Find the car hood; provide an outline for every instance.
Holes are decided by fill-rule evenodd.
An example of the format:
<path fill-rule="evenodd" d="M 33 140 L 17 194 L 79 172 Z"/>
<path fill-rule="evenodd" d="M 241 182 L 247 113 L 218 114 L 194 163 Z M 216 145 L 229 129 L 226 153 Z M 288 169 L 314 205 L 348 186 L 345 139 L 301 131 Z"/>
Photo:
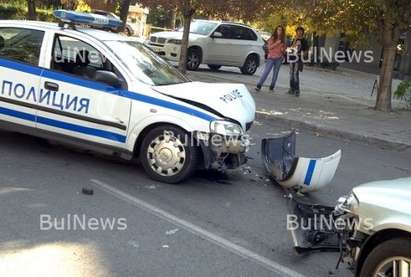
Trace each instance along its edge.
<path fill-rule="evenodd" d="M 182 32 L 174 31 L 170 31 L 168 32 L 160 32 L 152 34 L 151 36 L 162 38 L 171 39 L 182 39 L 183 35 L 183 33 Z M 198 34 L 192 33 L 190 33 L 189 39 L 192 40 L 194 39 L 206 37 L 206 36 Z"/>
<path fill-rule="evenodd" d="M 245 85 L 241 84 L 229 84 L 221 83 L 215 84 L 200 82 L 189 82 L 181 84 L 165 86 L 157 86 L 153 89 L 165 95 L 185 101 L 191 104 L 212 112 L 218 116 L 232 119 L 240 123 L 245 130 L 247 123 L 254 121 L 256 109 L 254 100 Z"/>
<path fill-rule="evenodd" d="M 389 228 L 401 229 L 406 231 L 411 232 L 411 212 L 410 208 L 411 190 L 411 178 L 404 178 L 394 180 L 371 182 L 352 189 L 359 201 L 358 215 L 363 219 L 372 219 L 372 227 L 373 231 L 376 231 Z"/>
<path fill-rule="evenodd" d="M 361 199 L 366 200 L 370 200 L 374 197 L 385 197 L 393 199 L 393 198 L 400 199 L 411 199 L 411 178 L 403 178 L 401 179 L 389 180 L 372 182 L 361 185 L 353 189 L 353 191 L 361 202 Z"/>

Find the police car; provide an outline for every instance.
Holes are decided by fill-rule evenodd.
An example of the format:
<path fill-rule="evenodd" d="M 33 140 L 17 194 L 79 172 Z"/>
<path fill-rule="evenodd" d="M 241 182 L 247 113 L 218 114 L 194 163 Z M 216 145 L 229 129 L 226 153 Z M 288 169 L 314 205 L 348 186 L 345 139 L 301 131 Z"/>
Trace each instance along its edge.
<path fill-rule="evenodd" d="M 99 15 L 60 10 L 54 12 L 60 23 L 0 20 L 0 121 L 5 128 L 100 151 L 106 151 L 127 159 L 137 157 L 147 174 L 155 180 L 170 183 L 179 183 L 199 168 L 237 168 L 246 161 L 245 154 L 248 148 L 246 133 L 255 118 L 255 103 L 245 86 L 240 84 L 215 84 L 192 82 L 136 39 L 104 31 L 120 27 L 121 21 Z"/>

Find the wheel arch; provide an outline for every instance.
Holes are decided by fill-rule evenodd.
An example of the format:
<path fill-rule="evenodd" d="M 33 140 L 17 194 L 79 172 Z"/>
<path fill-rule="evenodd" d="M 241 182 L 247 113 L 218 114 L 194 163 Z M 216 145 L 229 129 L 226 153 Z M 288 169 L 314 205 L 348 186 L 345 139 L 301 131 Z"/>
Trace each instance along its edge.
<path fill-rule="evenodd" d="M 188 49 L 187 50 L 187 51 L 191 49 L 199 50 L 200 56 L 200 63 L 203 63 L 204 59 L 204 53 L 203 49 L 200 45 L 194 44 L 196 45 L 189 45 Z"/>
<path fill-rule="evenodd" d="M 377 232 L 368 237 L 362 246 L 358 258 L 355 272 L 356 272 L 355 276 L 359 276 L 363 265 L 367 257 L 372 251 L 376 247 L 382 243 L 389 240 L 396 238 L 407 238 L 411 239 L 411 235 L 409 232 L 399 229 L 386 229 Z"/>
<path fill-rule="evenodd" d="M 157 122 L 149 125 L 142 129 L 137 138 L 135 141 L 133 149 L 133 155 L 134 157 L 138 157 L 140 153 L 140 149 L 141 143 L 142 143 L 145 136 L 153 129 L 163 125 L 174 126 L 174 127 L 182 129 L 187 132 L 187 130 L 178 125 L 177 124 L 164 121 L 162 122 Z"/>
<path fill-rule="evenodd" d="M 257 57 L 257 62 L 258 68 L 261 64 L 261 57 L 259 53 L 252 51 L 253 52 L 249 52 L 243 61 L 242 65 L 244 65 L 246 61 L 250 56 L 254 56 Z"/>
<path fill-rule="evenodd" d="M 135 150 L 139 150 L 139 146 L 145 134 L 152 129 L 162 125 L 172 125 L 182 129 L 187 132 L 191 132 L 195 131 L 192 125 L 181 117 L 175 117 L 170 115 L 166 115 L 162 115 L 150 116 L 137 124 L 130 130 L 132 130 L 129 136 L 128 147 L 127 147 L 129 151 L 133 152 L 133 156 L 136 156 Z M 209 125 L 207 124 L 205 127 L 209 128 Z"/>

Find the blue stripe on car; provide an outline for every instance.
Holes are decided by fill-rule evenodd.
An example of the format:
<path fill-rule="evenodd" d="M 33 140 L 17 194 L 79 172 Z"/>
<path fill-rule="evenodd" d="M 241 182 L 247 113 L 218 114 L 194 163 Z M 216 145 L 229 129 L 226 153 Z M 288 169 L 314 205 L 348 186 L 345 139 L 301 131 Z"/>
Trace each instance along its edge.
<path fill-rule="evenodd" d="M 36 116 L 32 114 L 18 111 L 2 107 L 0 107 L 0 114 L 17 118 L 49 126 L 67 130 L 88 135 L 102 138 L 122 143 L 126 143 L 126 136 L 111 132 L 97 129 L 74 124 L 43 117 Z"/>
<path fill-rule="evenodd" d="M 107 93 L 118 95 L 129 99 L 146 103 L 162 107 L 187 114 L 208 121 L 216 120 L 216 118 L 210 115 L 195 109 L 179 104 L 138 93 L 125 90 L 116 90 L 109 86 L 96 82 L 82 79 L 72 76 L 29 65 L 24 64 L 3 59 L 0 59 L 0 66 L 43 77 L 76 85 Z"/>
<path fill-rule="evenodd" d="M 304 182 L 305 185 L 310 186 L 311 184 L 312 179 L 313 175 L 316 165 L 317 160 L 310 160 L 306 175 Z"/>

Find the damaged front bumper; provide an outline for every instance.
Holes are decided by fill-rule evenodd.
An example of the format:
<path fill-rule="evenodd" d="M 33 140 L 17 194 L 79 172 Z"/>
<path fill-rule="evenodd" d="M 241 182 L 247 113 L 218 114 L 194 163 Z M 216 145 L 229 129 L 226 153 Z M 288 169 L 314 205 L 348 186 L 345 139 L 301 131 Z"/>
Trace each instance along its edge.
<path fill-rule="evenodd" d="M 323 252 L 335 252 L 340 254 L 336 269 L 343 262 L 348 265 L 349 270 L 355 271 L 355 269 L 360 249 L 365 239 L 364 235 L 358 231 L 358 217 L 353 214 L 346 209 L 344 198 L 340 199 L 338 204 L 334 207 L 309 203 L 295 195 L 291 194 L 288 197 L 289 213 L 287 217 L 287 228 L 291 235 L 295 251 L 300 254 L 304 253 Z"/>
<path fill-rule="evenodd" d="M 237 137 L 231 136 L 224 136 L 217 134 L 200 133 L 196 133 L 197 142 L 198 141 L 202 151 L 204 160 L 204 169 L 234 169 L 239 167 L 247 162 L 246 154 L 248 151 L 250 146 L 250 142 L 247 135 L 242 135 Z"/>

